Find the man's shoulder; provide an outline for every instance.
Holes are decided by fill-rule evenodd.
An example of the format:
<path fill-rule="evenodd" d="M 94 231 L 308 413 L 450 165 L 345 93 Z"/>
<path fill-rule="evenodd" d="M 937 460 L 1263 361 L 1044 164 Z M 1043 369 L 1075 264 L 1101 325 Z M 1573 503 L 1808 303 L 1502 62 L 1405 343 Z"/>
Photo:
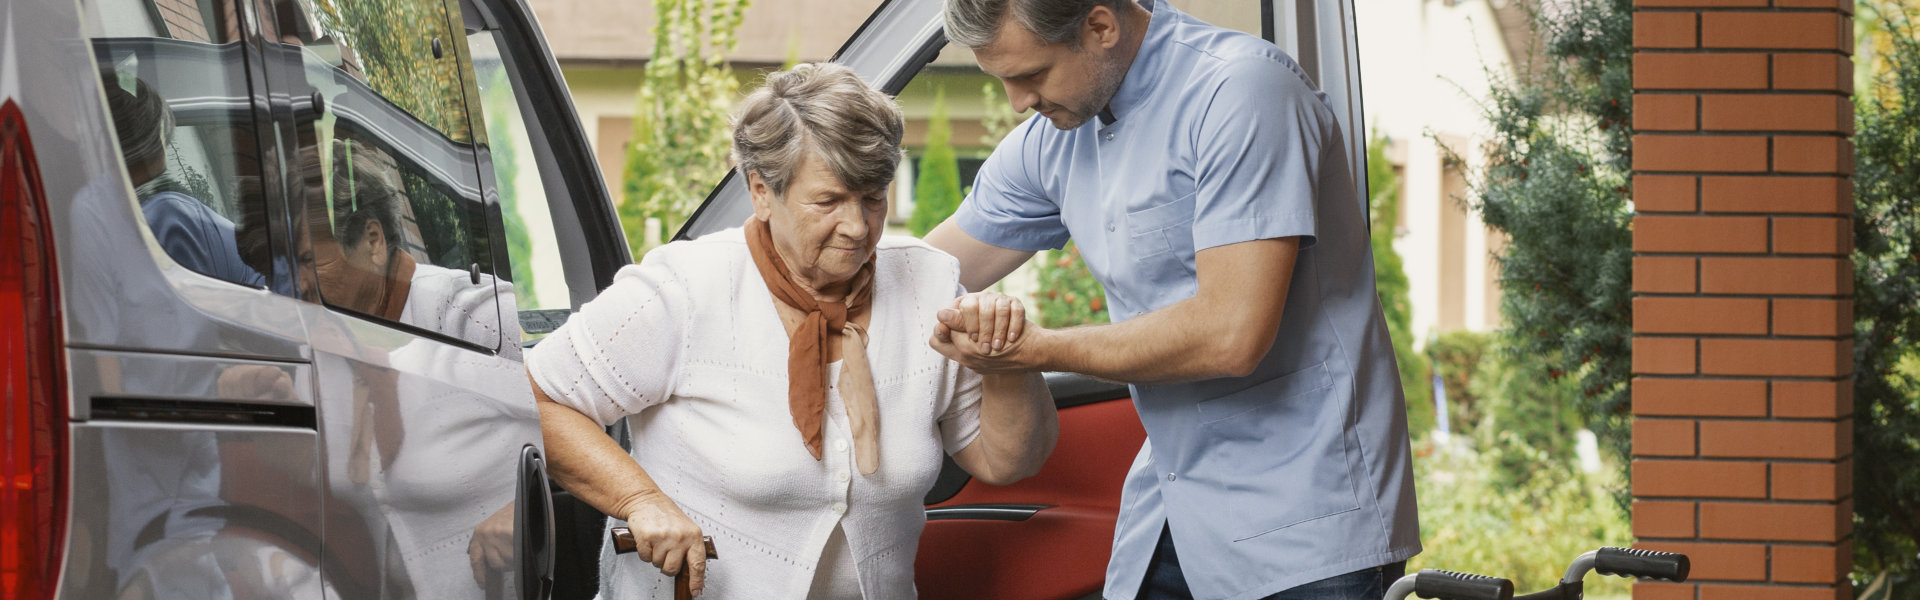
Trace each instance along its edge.
<path fill-rule="evenodd" d="M 1273 44 L 1259 37 L 1239 31 L 1210 24 L 1183 13 L 1172 34 L 1171 44 L 1167 45 L 1168 50 L 1183 56 L 1186 60 L 1169 61 L 1185 72 L 1190 84 L 1183 87 L 1196 93 L 1207 93 L 1232 79 L 1254 78 L 1280 84 L 1300 84 L 1309 89 L 1316 88 L 1294 58 Z"/>

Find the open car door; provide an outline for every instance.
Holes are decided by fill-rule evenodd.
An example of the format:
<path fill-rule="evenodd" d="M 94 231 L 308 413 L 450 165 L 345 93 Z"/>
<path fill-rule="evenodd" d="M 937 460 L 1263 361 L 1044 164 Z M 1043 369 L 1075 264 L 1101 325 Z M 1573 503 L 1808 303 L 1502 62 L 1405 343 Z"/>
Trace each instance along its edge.
<path fill-rule="evenodd" d="M 916 561 L 916 584 L 922 597 L 1022 599 L 1099 597 L 1125 475 L 1146 437 L 1125 386 L 1071 374 L 1051 373 L 1047 378 L 1061 416 L 1059 444 L 1040 474 L 1009 486 L 991 486 L 976 482 L 949 459 L 934 488 L 926 495 L 928 521 Z M 1351 165 L 1365 165 L 1357 40 L 1353 0 L 1191 0 L 1192 4 L 1230 5 L 1221 11 L 1258 21 L 1214 23 L 1260 34 L 1293 56 L 1327 95 L 1343 127 Z M 888 94 L 898 95 L 946 49 L 941 0 L 889 0 L 880 5 L 833 58 Z M 751 211 L 744 179 L 730 172 L 674 239 L 689 239 L 739 225 Z M 1364 211 L 1367 194 L 1365 169 L 1352 171 Z"/>

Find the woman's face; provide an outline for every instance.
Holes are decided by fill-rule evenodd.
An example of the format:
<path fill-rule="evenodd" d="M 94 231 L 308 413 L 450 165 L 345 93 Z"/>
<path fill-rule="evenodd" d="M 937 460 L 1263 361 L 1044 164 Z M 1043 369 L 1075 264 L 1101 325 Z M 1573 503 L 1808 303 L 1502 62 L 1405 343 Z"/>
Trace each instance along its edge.
<path fill-rule="evenodd" d="M 809 153 L 802 160 L 792 175 L 784 198 L 779 197 L 756 175 L 749 175 L 756 216 L 770 223 L 771 236 L 776 248 L 798 281 L 818 291 L 850 280 L 873 253 L 882 231 L 888 206 L 888 185 L 877 190 L 855 191 L 846 189 L 830 168 Z"/>

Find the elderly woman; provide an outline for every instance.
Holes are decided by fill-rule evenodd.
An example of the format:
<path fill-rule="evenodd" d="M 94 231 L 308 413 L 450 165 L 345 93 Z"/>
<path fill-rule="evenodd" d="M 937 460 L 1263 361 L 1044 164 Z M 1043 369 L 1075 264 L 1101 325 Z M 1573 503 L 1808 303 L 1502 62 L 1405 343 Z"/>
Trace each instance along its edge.
<path fill-rule="evenodd" d="M 981 481 L 1000 485 L 1034 474 L 1054 445 L 1058 422 L 1043 381 L 1036 375 L 983 376 L 959 366 L 929 346 L 950 340 L 935 316 L 963 301 L 1008 305 L 1013 299 L 993 294 L 962 296 L 956 260 L 912 238 L 881 237 L 889 184 L 901 158 L 902 118 L 895 103 L 837 64 L 804 64 L 772 76 L 743 102 L 736 117 L 733 154 L 750 187 L 754 214 L 743 227 L 657 248 L 528 354 L 528 365 L 540 406 L 549 461 L 556 479 L 581 499 L 630 525 L 637 539 L 639 559 L 602 552 L 602 598 L 671 598 L 671 575 L 686 567 L 695 590 L 726 598 L 913 598 L 912 567 L 925 516 L 920 501 L 935 481 L 945 453 Z M 621 418 L 628 418 L 634 438 L 630 456 L 601 431 Z M 711 536 L 723 560 L 707 570 L 701 536 Z"/>

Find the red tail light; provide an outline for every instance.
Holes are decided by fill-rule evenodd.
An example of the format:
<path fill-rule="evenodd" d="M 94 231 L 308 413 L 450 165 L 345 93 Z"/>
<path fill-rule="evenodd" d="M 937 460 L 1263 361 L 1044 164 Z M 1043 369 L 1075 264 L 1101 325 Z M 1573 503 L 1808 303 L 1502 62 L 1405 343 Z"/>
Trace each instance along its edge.
<path fill-rule="evenodd" d="M 23 112 L 10 99 L 0 106 L 0 600 L 40 600 L 53 597 L 64 538 L 66 493 L 65 471 L 67 402 L 64 391 L 62 324 L 47 199 L 36 166 Z"/>

